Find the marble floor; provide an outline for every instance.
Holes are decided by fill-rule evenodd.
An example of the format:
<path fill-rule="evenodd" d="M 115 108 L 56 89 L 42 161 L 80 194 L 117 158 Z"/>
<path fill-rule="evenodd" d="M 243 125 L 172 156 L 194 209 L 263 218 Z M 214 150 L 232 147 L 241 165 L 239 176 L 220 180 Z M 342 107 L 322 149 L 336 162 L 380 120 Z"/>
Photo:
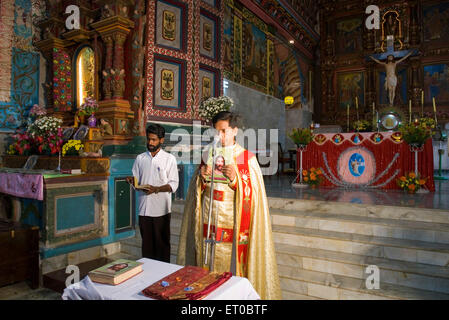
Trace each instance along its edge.
<path fill-rule="evenodd" d="M 290 174 L 282 174 L 284 175 L 264 176 L 266 189 L 268 197 L 292 198 L 310 200 L 318 200 L 343 202 L 374 205 L 377 204 L 397 206 L 404 206 L 435 209 L 449 210 L 449 180 L 435 180 L 436 191 L 432 193 L 411 195 L 398 190 L 371 190 L 367 191 L 359 190 L 351 190 L 335 188 L 300 189 L 291 187 L 295 176 Z M 61 294 L 42 287 L 33 291 L 25 281 L 0 288 L 0 300 L 61 300 Z M 449 178 L 449 172 L 443 172 L 443 176 Z"/>
<path fill-rule="evenodd" d="M 295 179 L 295 175 L 291 174 L 283 174 L 281 175 L 265 176 L 264 178 L 267 195 L 268 197 L 291 198 L 309 200 L 315 200 L 344 202 L 362 204 L 374 205 L 378 204 L 392 206 L 401 206 L 434 209 L 449 210 L 449 180 L 435 180 L 435 192 L 416 194 L 408 194 L 400 190 L 367 190 L 336 188 L 322 187 L 314 189 L 309 188 L 296 188 L 292 187 L 292 183 Z M 449 178 L 449 172 L 442 172 L 442 177 Z M 438 176 L 438 171 L 434 173 Z"/>

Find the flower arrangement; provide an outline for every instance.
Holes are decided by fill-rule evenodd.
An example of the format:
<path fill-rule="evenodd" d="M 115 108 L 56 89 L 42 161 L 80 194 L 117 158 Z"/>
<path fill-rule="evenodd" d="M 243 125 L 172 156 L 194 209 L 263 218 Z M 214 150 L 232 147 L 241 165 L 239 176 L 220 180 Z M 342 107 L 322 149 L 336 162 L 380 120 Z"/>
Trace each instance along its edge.
<path fill-rule="evenodd" d="M 45 116 L 47 113 L 46 109 L 43 107 L 38 106 L 40 105 L 34 104 L 32 108 L 31 108 L 29 112 L 30 116 L 38 117 L 41 116 Z"/>
<path fill-rule="evenodd" d="M 408 144 L 413 145 L 413 144 L 421 146 L 425 143 L 427 139 L 431 137 L 431 129 L 426 126 L 419 125 L 419 123 L 411 123 L 409 124 L 401 125 L 398 130 L 402 133 L 403 138 Z"/>
<path fill-rule="evenodd" d="M 404 175 L 400 177 L 397 181 L 398 186 L 402 188 L 404 190 L 410 193 L 414 193 L 418 190 L 426 183 L 426 179 L 423 179 L 418 176 L 413 172 L 411 172 L 407 174 L 409 175 Z"/>
<path fill-rule="evenodd" d="M 75 155 L 79 155 L 80 150 L 83 148 L 84 148 L 84 146 L 81 142 L 81 140 L 68 140 L 68 142 L 63 145 L 62 151 L 62 155 L 64 156 Z"/>
<path fill-rule="evenodd" d="M 304 129 L 298 128 L 294 128 L 290 134 L 289 135 L 290 138 L 297 146 L 302 145 L 308 145 L 314 138 L 314 136 L 312 132 L 309 128 L 302 128 Z"/>
<path fill-rule="evenodd" d="M 62 129 L 58 127 L 58 130 L 56 134 L 52 133 L 47 137 L 42 139 L 42 140 L 39 139 L 41 142 L 38 147 L 39 153 L 44 154 L 55 154 L 62 150 L 61 149 L 63 143 L 62 134 Z M 40 138 L 42 137 L 37 137 Z"/>
<path fill-rule="evenodd" d="M 34 140 L 29 134 L 25 133 L 17 133 L 12 136 L 15 140 L 7 149 L 7 154 L 12 155 L 18 154 L 21 155 L 31 155 L 34 144 Z"/>
<path fill-rule="evenodd" d="M 303 181 L 309 184 L 309 185 L 316 186 L 320 185 L 323 179 L 323 174 L 321 169 L 319 168 L 317 169 L 313 167 L 309 169 L 311 170 L 303 170 L 302 173 L 303 177 Z"/>
<path fill-rule="evenodd" d="M 358 120 L 353 123 L 352 126 L 355 131 L 362 132 L 366 132 L 371 131 L 371 124 L 366 120 L 361 119 L 363 120 Z"/>
<path fill-rule="evenodd" d="M 61 128 L 62 122 L 62 120 L 58 118 L 50 116 L 44 116 L 37 119 L 29 126 L 27 131 L 30 135 L 34 137 L 39 136 L 47 137 L 52 134 L 57 134 L 58 130 L 58 128 Z"/>
<path fill-rule="evenodd" d="M 98 111 L 98 104 L 96 100 L 92 97 L 86 97 L 83 104 L 81 104 L 78 110 L 79 115 L 83 116 L 90 115 Z"/>
<path fill-rule="evenodd" d="M 205 119 L 210 120 L 218 113 L 222 111 L 229 111 L 233 105 L 233 100 L 230 98 L 226 96 L 221 96 L 219 97 L 211 97 L 207 99 L 202 102 L 199 108 L 199 116 Z"/>

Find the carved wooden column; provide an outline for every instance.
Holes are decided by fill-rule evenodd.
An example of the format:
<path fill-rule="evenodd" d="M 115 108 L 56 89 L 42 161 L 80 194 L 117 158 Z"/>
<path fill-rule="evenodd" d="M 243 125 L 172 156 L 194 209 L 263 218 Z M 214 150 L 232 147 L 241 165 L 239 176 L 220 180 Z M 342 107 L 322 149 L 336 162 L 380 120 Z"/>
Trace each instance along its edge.
<path fill-rule="evenodd" d="M 106 144 L 116 144 L 125 143 L 132 137 L 132 130 L 131 125 L 133 124 L 134 114 L 128 97 L 125 97 L 125 75 L 126 69 L 124 64 L 125 52 L 124 44 L 130 32 L 134 27 L 134 22 L 128 18 L 129 10 L 134 3 L 133 0 L 99 0 L 95 2 L 101 7 L 101 20 L 90 25 L 98 32 L 105 43 L 106 54 L 104 67 L 102 70 L 103 82 L 102 87 L 103 95 L 103 99 L 99 101 L 99 107 L 98 118 L 103 118 L 110 123 L 113 128 L 113 135 L 104 137 Z"/>

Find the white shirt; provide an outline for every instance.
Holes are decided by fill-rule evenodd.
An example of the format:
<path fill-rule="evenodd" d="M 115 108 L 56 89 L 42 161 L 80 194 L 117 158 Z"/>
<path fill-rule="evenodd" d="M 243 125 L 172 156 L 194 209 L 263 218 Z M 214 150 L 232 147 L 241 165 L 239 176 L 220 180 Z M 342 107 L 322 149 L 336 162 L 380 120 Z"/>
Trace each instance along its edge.
<path fill-rule="evenodd" d="M 138 155 L 134 163 L 132 170 L 133 175 L 138 179 L 139 186 L 147 184 L 154 186 L 162 186 L 168 184 L 171 188 L 173 193 L 177 191 L 179 181 L 177 165 L 175 156 L 160 149 L 160 151 L 153 157 L 149 151 Z M 167 214 L 171 212 L 171 192 L 161 192 L 148 195 L 141 191 L 139 191 L 139 215 L 142 216 L 159 217 Z"/>

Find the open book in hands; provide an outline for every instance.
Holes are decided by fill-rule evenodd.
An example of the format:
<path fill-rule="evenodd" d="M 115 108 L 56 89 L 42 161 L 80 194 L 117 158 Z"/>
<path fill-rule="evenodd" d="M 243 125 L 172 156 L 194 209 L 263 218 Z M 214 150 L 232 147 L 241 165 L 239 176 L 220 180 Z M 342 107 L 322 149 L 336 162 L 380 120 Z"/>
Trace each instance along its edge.
<path fill-rule="evenodd" d="M 138 184 L 138 180 L 137 178 L 133 176 L 130 176 L 126 178 L 127 182 L 130 183 L 132 187 L 136 190 L 143 190 L 152 192 L 154 191 L 154 187 L 150 185 L 140 185 Z"/>

